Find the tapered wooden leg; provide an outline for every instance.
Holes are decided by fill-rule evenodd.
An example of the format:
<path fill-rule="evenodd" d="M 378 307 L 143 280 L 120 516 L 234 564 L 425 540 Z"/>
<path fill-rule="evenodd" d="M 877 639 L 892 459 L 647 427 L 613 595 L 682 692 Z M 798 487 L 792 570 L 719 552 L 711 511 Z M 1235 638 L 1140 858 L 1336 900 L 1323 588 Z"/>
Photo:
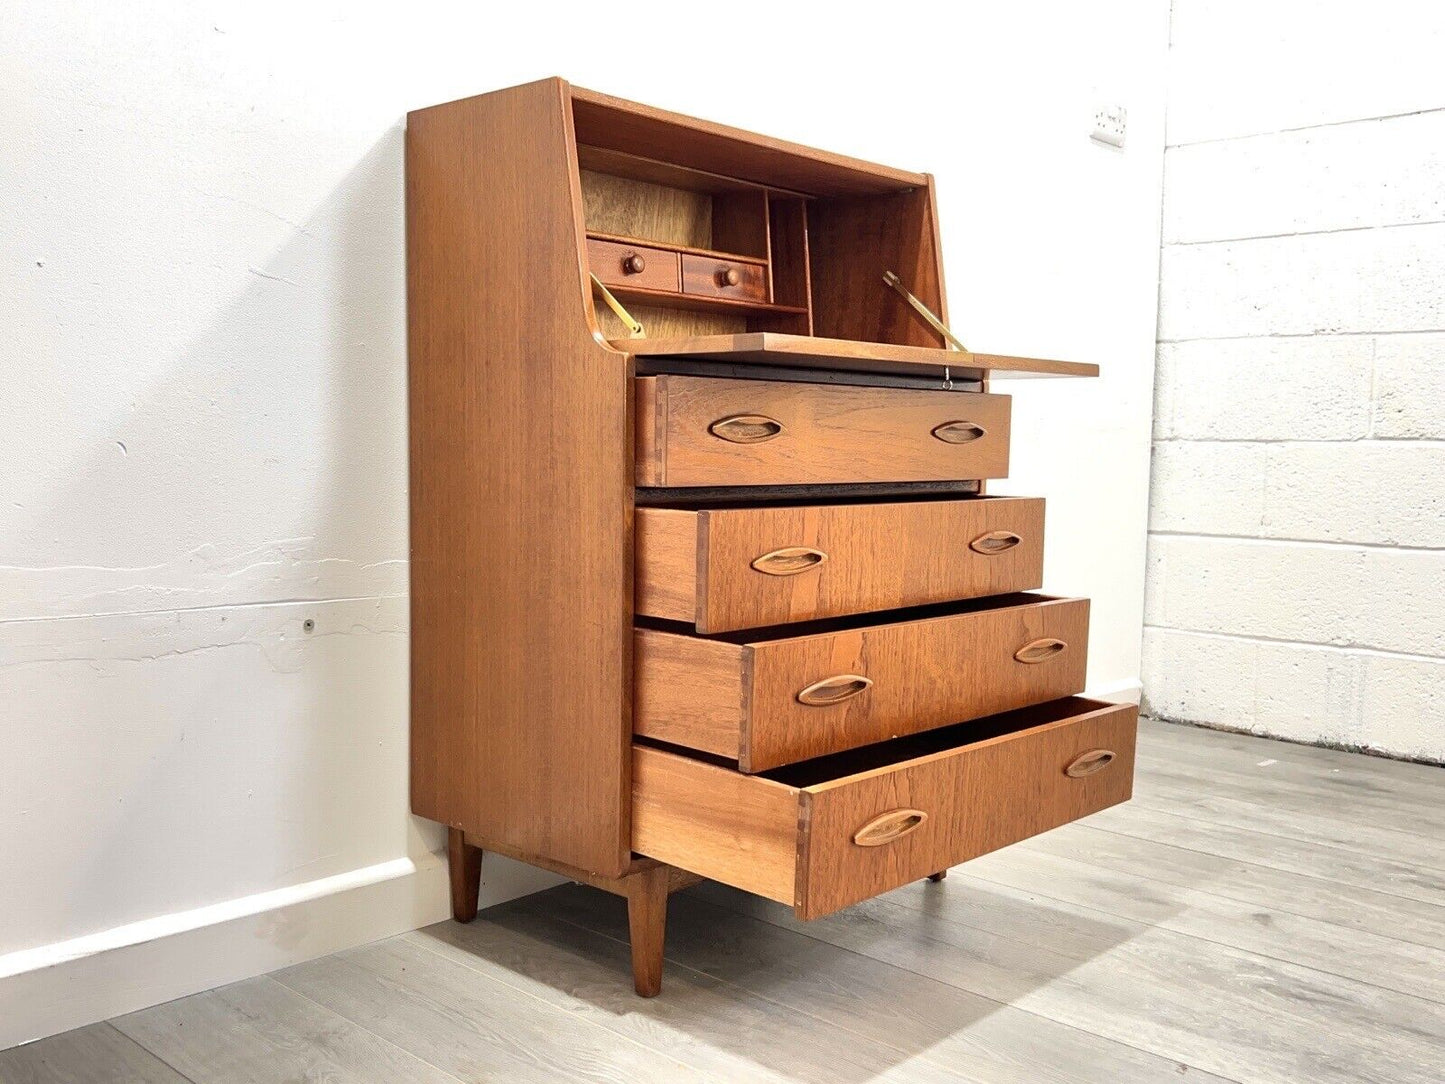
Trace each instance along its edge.
<path fill-rule="evenodd" d="M 636 993 L 643 997 L 653 997 L 660 993 L 664 952 L 665 922 L 671 870 L 663 866 L 657 866 L 626 878 L 631 948 Z"/>
<path fill-rule="evenodd" d="M 448 849 L 452 913 L 457 922 L 470 923 L 477 915 L 483 850 L 468 844 L 461 829 L 451 827 L 448 831 Z"/>
<path fill-rule="evenodd" d="M 931 882 L 936 883 L 943 881 L 947 875 L 947 870 L 943 870 L 929 875 L 927 879 Z"/>

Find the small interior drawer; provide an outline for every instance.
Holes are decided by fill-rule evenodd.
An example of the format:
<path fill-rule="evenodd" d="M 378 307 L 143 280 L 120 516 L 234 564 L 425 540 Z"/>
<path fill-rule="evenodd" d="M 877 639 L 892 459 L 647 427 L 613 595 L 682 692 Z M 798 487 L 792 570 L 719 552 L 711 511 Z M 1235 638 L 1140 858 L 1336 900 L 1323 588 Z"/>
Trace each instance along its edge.
<path fill-rule="evenodd" d="M 680 285 L 679 257 L 677 253 L 669 250 L 593 238 L 587 238 L 588 269 L 605 284 L 611 286 L 628 286 L 678 292 Z"/>
<path fill-rule="evenodd" d="M 881 614 L 872 614 L 705 637 L 647 627 L 635 630 L 634 734 L 727 758 L 748 773 L 1081 692 L 1085 684 L 1089 601 L 1022 594 Z"/>
<path fill-rule="evenodd" d="M 793 906 L 801 918 L 814 918 L 1129 799 L 1131 794 L 1138 708 L 1074 697 L 751 776 L 687 756 L 638 744 L 633 747 L 633 847 L 637 853 Z"/>
<path fill-rule="evenodd" d="M 667 375 L 636 378 L 636 481 L 639 486 L 686 487 L 969 480 L 1006 477 L 1008 468 L 1010 397 L 985 393 Z"/>
<path fill-rule="evenodd" d="M 701 510 L 643 507 L 635 509 L 635 610 L 639 614 L 693 624 L 699 632 L 710 633 L 1036 589 L 1042 582 L 1044 500 L 1020 497 L 975 497 L 958 499 L 721 508 Z"/>
<path fill-rule="evenodd" d="M 767 269 L 766 264 L 727 258 L 684 253 L 680 256 L 683 293 L 715 297 L 733 297 L 756 301 L 768 301 Z"/>

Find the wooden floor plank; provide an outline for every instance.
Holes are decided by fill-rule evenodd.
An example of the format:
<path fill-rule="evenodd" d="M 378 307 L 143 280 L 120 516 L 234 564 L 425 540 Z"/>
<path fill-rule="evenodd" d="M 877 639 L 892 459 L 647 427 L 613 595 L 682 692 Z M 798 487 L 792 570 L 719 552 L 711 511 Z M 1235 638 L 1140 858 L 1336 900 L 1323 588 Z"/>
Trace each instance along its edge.
<path fill-rule="evenodd" d="M 706 1079 L 685 1064 L 633 1043 L 493 978 L 404 939 L 396 939 L 293 967 L 277 974 L 276 980 L 463 1080 L 492 1079 L 522 1082 L 585 1081 L 619 1084 L 673 1081 L 688 1084 Z"/>
<path fill-rule="evenodd" d="M 1085 824 L 1074 824 L 1020 843 L 1013 849 L 1087 861 L 1091 865 L 1128 873 L 1142 873 L 1150 879 L 1185 888 L 1196 888 L 1243 903 L 1266 915 L 1292 914 L 1367 933 L 1386 931 L 1393 938 L 1417 945 L 1434 946 L 1445 944 L 1445 909 L 1439 906 L 1325 878 L 1309 876 L 1235 858 L 1098 829 Z"/>
<path fill-rule="evenodd" d="M 711 884 L 672 897 L 663 996 L 643 1001 L 631 993 L 624 907 L 613 897 L 571 885 L 493 909 L 468 926 L 449 923 L 0 1053 L 0 1084 L 125 1080 L 149 1084 L 242 1084 L 290 1080 L 443 1084 L 474 1080 L 785 1084 L 955 1084 L 966 1081 L 1042 1084 L 1149 1081 L 1405 1084 L 1438 1079 L 1445 1022 L 1445 770 L 1146 720 L 1141 727 L 1136 800 L 968 864 L 942 884 L 917 883 L 813 923 L 798 923 L 789 909 Z"/>
<path fill-rule="evenodd" d="M 818 1018 L 826 1034 L 864 1037 L 906 1050 L 910 1057 L 937 1061 L 979 1081 L 1066 1084 L 1093 1081 L 1131 1082 L 1170 1079 L 1202 1082 L 1222 1079 L 1181 1064 L 1008 1005 L 738 913 L 720 909 L 690 892 L 673 897 L 669 918 L 668 975 L 680 964 Z M 625 932 L 619 920 L 581 890 L 561 888 L 551 892 L 548 907 L 567 920 L 618 938 Z"/>
<path fill-rule="evenodd" d="M 1197 789 L 1172 784 L 1157 776 L 1143 775 L 1137 784 L 1133 805 L 1224 826 L 1240 828 L 1265 836 L 1315 844 L 1370 856 L 1387 855 L 1395 862 L 1445 873 L 1445 844 L 1425 836 L 1396 830 L 1366 819 L 1353 820 L 1288 808 L 1285 803 L 1242 800 L 1217 793 L 1199 794 Z"/>
<path fill-rule="evenodd" d="M 1434 1084 L 1439 1051 L 1445 1047 L 1445 1017 L 1433 1003 L 1119 919 L 1100 920 L 1098 914 L 1001 887 L 937 892 L 913 885 L 811 923 L 800 923 L 787 908 L 712 885 L 696 891 L 733 909 L 1052 1018 L 1233 1079 L 1291 1084 L 1304 1080 L 1345 1084 Z M 927 903 L 904 905 L 896 896 L 927 893 Z"/>
<path fill-rule="evenodd" d="M 1327 792 L 1317 785 L 1295 781 L 1276 772 L 1276 764 L 1236 772 L 1211 766 L 1204 775 L 1208 784 L 1202 784 L 1200 766 L 1163 756 L 1159 746 L 1141 751 L 1137 762 L 1136 795 L 1162 793 L 1155 790 L 1156 785 L 1167 788 L 1170 794 L 1191 802 L 1212 795 L 1261 808 L 1298 813 L 1339 823 L 1356 824 L 1389 833 L 1387 839 L 1403 833 L 1433 841 L 1445 834 L 1445 772 L 1439 794 L 1430 802 L 1412 796 Z"/>
<path fill-rule="evenodd" d="M 425 933 L 440 934 L 483 960 L 507 960 L 507 965 L 532 973 L 532 960 L 505 955 L 529 940 L 572 956 L 565 969 L 572 972 L 579 958 L 601 969 L 587 983 L 586 1004 L 606 982 L 607 1013 L 642 1019 L 655 1037 L 644 1040 L 665 1049 L 691 1045 L 699 1058 L 706 1052 L 729 1052 L 751 1071 L 765 1073 L 768 1079 L 825 1084 L 911 1084 L 915 1081 L 953 1084 L 970 1078 L 966 1073 L 918 1056 L 920 1052 L 837 1029 L 811 1015 L 671 962 L 665 969 L 662 995 L 646 1001 L 631 995 L 626 966 L 625 917 L 615 901 L 595 890 L 567 886 L 488 912 L 492 929 L 479 922 L 465 927 L 438 925 Z M 585 911 L 606 923 L 613 936 L 601 937 L 590 929 L 560 919 L 567 899 L 583 898 Z M 561 966 L 553 953 L 539 974 Z M 616 992 L 625 992 L 628 1001 L 611 1008 Z M 750 1079 L 714 1073 L 714 1080 Z M 671 899 L 670 927 L 680 896 Z M 663 1030 L 671 1034 L 664 1042 L 656 1037 Z"/>
<path fill-rule="evenodd" d="M 1276 910 L 1267 910 L 1197 889 L 1181 887 L 1099 865 L 1086 858 L 1065 858 L 1021 846 L 982 857 L 954 871 L 963 892 L 973 883 L 1002 886 L 1109 915 L 1122 917 L 1273 959 L 1285 961 L 1445 1005 L 1445 948 L 1407 943 L 1371 930 L 1360 930 Z M 925 899 L 917 894 L 900 894 L 906 904 Z"/>
<path fill-rule="evenodd" d="M 731 992 L 714 979 L 684 972 L 665 974 L 664 996 L 648 1000 L 638 999 L 631 988 L 628 949 L 616 941 L 548 917 L 549 906 L 532 907 L 531 899 L 488 911 L 470 925 L 445 922 L 404 936 L 405 940 L 574 1015 L 587 1019 L 625 1039 L 657 1051 L 661 1061 L 676 1061 L 709 1075 L 709 1079 L 745 1081 L 749 1084 L 782 1084 L 795 1078 L 760 1064 L 750 1057 L 751 1046 L 733 1047 L 722 1041 L 726 1021 L 739 1015 Z M 698 1018 L 715 1021 L 702 1037 L 688 1022 Z M 752 1001 L 743 1012 L 744 1021 L 748 1010 L 765 1011 L 765 1007 Z M 786 1047 L 777 1064 L 787 1064 Z"/>
<path fill-rule="evenodd" d="M 1445 905 L 1445 873 L 1400 862 L 1384 854 L 1374 856 L 1348 850 L 1276 836 L 1265 835 L 1241 827 L 1221 825 L 1131 802 L 1108 809 L 1089 818 L 1086 823 L 1091 827 L 1227 857 L 1234 857 L 1304 876 L 1322 878 L 1424 902 L 1436 906 Z"/>
<path fill-rule="evenodd" d="M 99 1084 L 110 1081 L 132 1084 L 188 1084 L 189 1079 L 107 1023 L 99 1023 L 0 1052 L 0 1084 Z"/>
<path fill-rule="evenodd" d="M 245 981 L 118 1018 L 115 1027 L 198 1084 L 274 1084 L 278 1081 L 324 1080 L 329 1084 L 457 1084 L 457 1079 L 266 977 Z"/>
<path fill-rule="evenodd" d="M 1253 735 L 1240 734 L 1154 720 L 1141 720 L 1140 739 L 1147 748 L 1157 745 L 1178 750 L 1194 752 L 1212 762 L 1240 769 L 1273 759 L 1280 774 L 1316 784 L 1326 792 L 1356 792 L 1373 795 L 1412 794 L 1424 800 L 1438 796 L 1445 781 L 1445 767 L 1422 764 L 1281 741 Z"/>

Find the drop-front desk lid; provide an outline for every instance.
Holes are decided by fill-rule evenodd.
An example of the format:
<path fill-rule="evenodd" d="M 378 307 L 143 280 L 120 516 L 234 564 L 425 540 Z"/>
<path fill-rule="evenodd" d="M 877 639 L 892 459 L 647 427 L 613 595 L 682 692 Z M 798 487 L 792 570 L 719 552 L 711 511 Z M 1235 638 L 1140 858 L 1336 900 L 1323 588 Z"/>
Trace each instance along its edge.
<path fill-rule="evenodd" d="M 784 366 L 825 368 L 933 377 L 942 376 L 946 366 L 952 378 L 967 380 L 1031 376 L 1097 376 L 1100 368 L 1096 364 L 1019 357 L 768 332 L 707 335 L 683 338 L 617 339 L 609 342 L 614 348 L 637 356 L 668 357 Z"/>

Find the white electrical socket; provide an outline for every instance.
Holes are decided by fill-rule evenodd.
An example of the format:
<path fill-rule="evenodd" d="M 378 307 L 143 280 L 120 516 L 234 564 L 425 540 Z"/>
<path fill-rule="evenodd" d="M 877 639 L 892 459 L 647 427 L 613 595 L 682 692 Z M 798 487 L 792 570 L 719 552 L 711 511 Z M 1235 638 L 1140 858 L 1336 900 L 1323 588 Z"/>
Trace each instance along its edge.
<path fill-rule="evenodd" d="M 1118 148 L 1124 147 L 1127 124 L 1127 112 L 1123 105 L 1105 105 L 1096 109 L 1093 120 L 1093 129 L 1089 138 L 1097 142 Z"/>

